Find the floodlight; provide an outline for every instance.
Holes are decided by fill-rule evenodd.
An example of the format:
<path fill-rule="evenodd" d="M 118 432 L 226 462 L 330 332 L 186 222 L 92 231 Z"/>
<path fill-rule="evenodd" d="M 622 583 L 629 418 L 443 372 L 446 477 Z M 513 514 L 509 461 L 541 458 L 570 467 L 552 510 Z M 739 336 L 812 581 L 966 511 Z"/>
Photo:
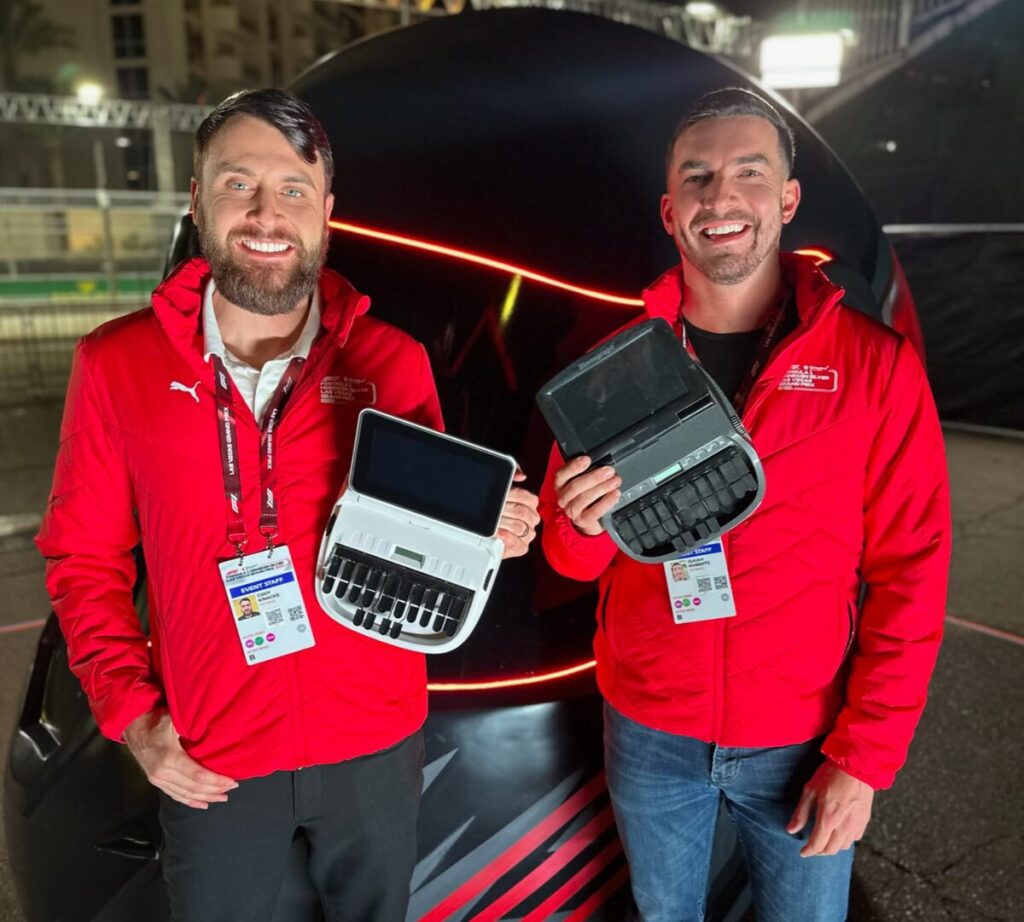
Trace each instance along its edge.
<path fill-rule="evenodd" d="M 709 2 L 688 2 L 685 7 L 685 13 L 695 18 L 704 19 L 713 19 L 719 12 L 719 8 L 715 3 Z"/>
<path fill-rule="evenodd" d="M 840 81 L 840 71 L 844 38 L 838 33 L 769 36 L 762 41 L 760 60 L 762 82 L 767 86 L 775 88 L 799 88 L 836 86 Z"/>
<path fill-rule="evenodd" d="M 102 99 L 104 95 L 104 89 L 99 83 L 88 81 L 79 84 L 76 89 L 76 96 L 79 102 L 86 105 L 94 105 L 99 103 Z"/>

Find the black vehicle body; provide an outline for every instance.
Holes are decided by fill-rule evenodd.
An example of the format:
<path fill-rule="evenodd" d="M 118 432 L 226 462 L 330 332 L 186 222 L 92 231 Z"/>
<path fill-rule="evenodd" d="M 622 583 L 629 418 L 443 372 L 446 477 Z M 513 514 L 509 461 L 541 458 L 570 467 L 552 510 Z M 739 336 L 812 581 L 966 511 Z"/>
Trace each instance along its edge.
<path fill-rule="evenodd" d="M 449 431 L 516 456 L 537 489 L 552 440 L 533 403 L 542 382 L 636 312 L 639 290 L 678 259 L 658 219 L 665 145 L 679 116 L 701 93 L 726 85 L 757 86 L 717 59 L 640 30 L 587 15 L 523 10 L 471 14 L 430 22 L 370 38 L 323 60 L 299 79 L 293 89 L 310 103 L 327 128 L 336 157 L 336 229 L 327 261 L 373 297 L 374 313 L 408 331 L 428 346 Z M 628 876 L 603 783 L 600 702 L 594 685 L 590 646 L 596 597 L 592 586 L 557 578 L 538 549 L 504 565 L 481 624 L 460 650 L 430 659 L 431 713 L 426 725 L 427 764 L 410 919 L 619 919 L 627 912 Z M 68 661 L 53 617 L 43 632 L 7 763 L 4 808 L 8 847 L 20 897 L 28 919 L 160 920 L 168 914 L 159 868 L 160 839 L 153 792 L 124 748 L 100 738 Z M 804 202 L 782 239 L 785 249 L 819 249 L 824 270 L 846 286 L 856 307 L 889 320 L 902 303 L 912 320 L 912 303 L 880 229 L 850 176 L 814 132 L 793 114 Z M 744 874 L 729 824 L 719 824 L 709 917 L 736 920 L 746 906 Z M 301 837 L 275 918 L 316 919 L 315 896 L 303 870 Z M 173 245 L 169 266 L 196 249 L 188 217 Z"/>

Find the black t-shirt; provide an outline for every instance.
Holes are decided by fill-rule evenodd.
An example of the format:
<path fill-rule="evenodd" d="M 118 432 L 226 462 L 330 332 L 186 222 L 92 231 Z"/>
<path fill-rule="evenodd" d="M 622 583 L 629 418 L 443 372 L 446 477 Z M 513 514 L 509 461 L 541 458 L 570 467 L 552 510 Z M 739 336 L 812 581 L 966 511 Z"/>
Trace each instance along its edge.
<path fill-rule="evenodd" d="M 685 326 L 687 339 L 691 343 L 702 366 L 709 374 L 730 401 L 734 398 L 754 358 L 763 334 L 763 328 L 745 332 L 729 333 L 716 333 L 703 330 L 693 325 L 684 316 L 683 321 Z M 787 302 L 782 326 L 776 341 L 776 345 L 797 327 L 797 316 L 794 302 L 791 297 Z"/>

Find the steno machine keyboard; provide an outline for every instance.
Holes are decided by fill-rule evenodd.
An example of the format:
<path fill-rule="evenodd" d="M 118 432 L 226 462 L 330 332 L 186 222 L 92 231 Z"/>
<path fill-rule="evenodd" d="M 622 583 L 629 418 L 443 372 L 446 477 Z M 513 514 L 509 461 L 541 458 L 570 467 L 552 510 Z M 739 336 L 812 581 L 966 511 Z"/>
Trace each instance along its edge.
<path fill-rule="evenodd" d="M 600 521 L 623 553 L 642 562 L 663 563 L 714 539 L 752 514 L 764 495 L 762 465 L 738 416 L 713 380 L 690 356 L 664 320 L 653 319 L 631 327 L 590 351 L 549 381 L 537 395 L 538 404 L 566 460 L 585 454 L 591 457 L 591 468 L 611 465 L 622 480 L 620 501 Z"/>
<path fill-rule="evenodd" d="M 479 622 L 502 558 L 503 546 L 495 534 L 515 470 L 514 458 L 371 409 L 360 413 L 348 486 L 338 499 L 322 538 L 316 580 L 317 597 L 323 610 L 340 625 L 399 647 L 431 653 L 448 652 L 463 643 Z"/>

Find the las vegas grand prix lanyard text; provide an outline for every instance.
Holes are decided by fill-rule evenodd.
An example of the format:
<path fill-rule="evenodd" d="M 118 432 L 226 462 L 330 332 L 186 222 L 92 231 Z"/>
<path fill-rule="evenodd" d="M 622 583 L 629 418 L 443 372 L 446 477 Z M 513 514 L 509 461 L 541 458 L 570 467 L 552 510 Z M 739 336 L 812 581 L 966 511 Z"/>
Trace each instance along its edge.
<path fill-rule="evenodd" d="M 246 528 L 241 511 L 242 491 L 237 443 L 237 425 L 230 377 L 221 358 L 213 354 L 211 358 L 214 368 L 216 409 L 227 514 L 227 536 L 241 562 L 247 542 Z M 303 357 L 295 357 L 289 363 L 267 407 L 262 420 L 260 450 L 261 507 L 259 533 L 266 541 L 268 555 L 272 554 L 278 531 L 278 514 L 276 498 L 276 480 L 275 446 L 276 430 L 299 377 L 304 361 Z"/>

